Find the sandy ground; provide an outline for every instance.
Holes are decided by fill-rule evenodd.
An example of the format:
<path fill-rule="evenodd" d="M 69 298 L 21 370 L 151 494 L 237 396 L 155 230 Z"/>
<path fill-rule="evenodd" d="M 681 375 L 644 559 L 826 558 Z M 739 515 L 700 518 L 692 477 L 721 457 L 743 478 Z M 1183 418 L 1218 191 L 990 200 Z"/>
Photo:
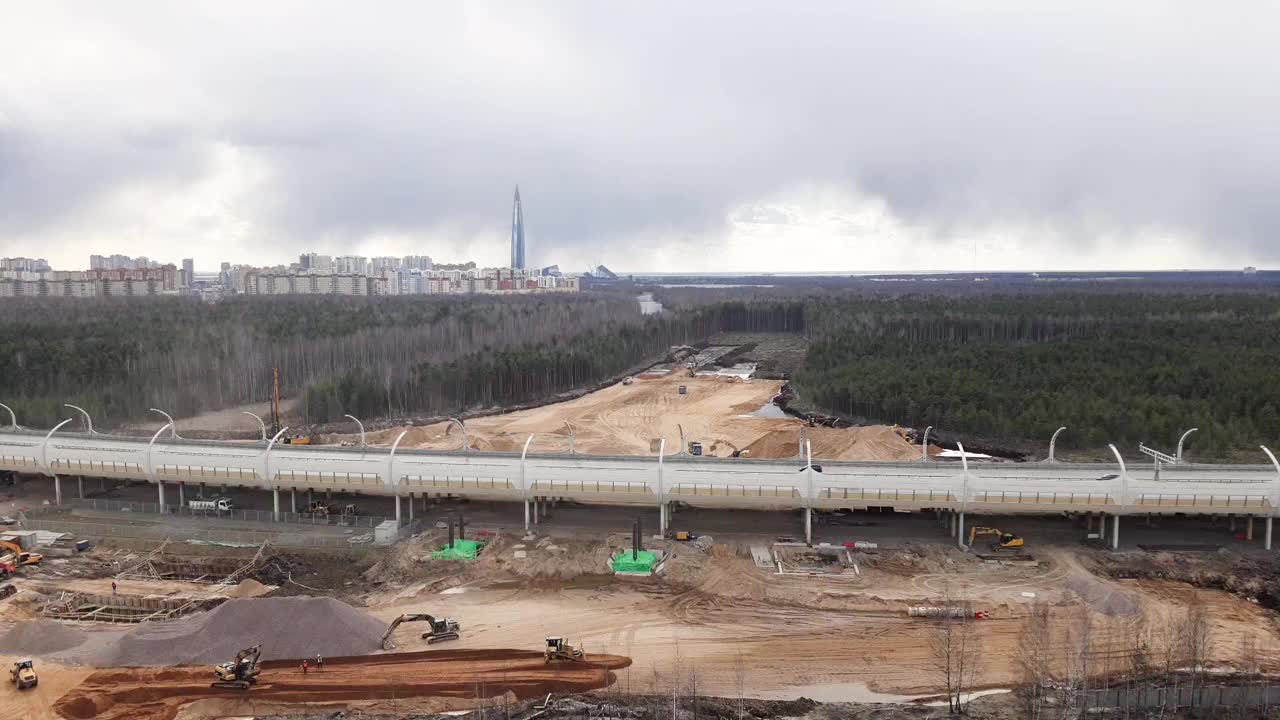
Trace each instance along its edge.
<path fill-rule="evenodd" d="M 79 668 L 62 666 L 37 660 L 35 662 L 39 683 L 35 688 L 19 691 L 9 681 L 9 670 L 19 658 L 0 655 L 0 663 L 3 667 L 3 684 L 0 688 L 0 720 L 53 720 L 61 717 L 52 709 L 56 701 L 82 682 L 95 671 L 91 668 Z"/>
<path fill-rule="evenodd" d="M 734 450 L 747 450 L 750 457 L 781 458 L 798 457 L 802 430 L 812 442 L 814 457 L 854 460 L 903 460 L 917 458 L 920 451 L 886 425 L 844 429 L 808 428 L 796 418 L 755 415 L 770 403 L 781 388 L 782 381 L 748 380 L 722 376 L 673 373 L 659 376 L 637 376 L 629 386 L 620 383 L 576 399 L 539 408 L 466 421 L 467 444 L 473 449 L 518 452 L 531 434 L 534 438 L 531 449 L 537 452 L 568 452 L 572 428 L 574 452 L 598 455 L 651 455 L 653 440 L 665 437 L 667 454 L 678 453 L 682 427 L 686 441 L 702 441 L 705 455 L 730 456 Z M 454 450 L 462 447 L 462 434 L 455 423 L 446 422 L 422 427 L 398 427 L 368 434 L 369 443 L 389 445 L 402 430 L 409 430 L 401 446 Z M 325 437 L 326 442 L 352 442 L 357 436 L 337 435 Z M 687 387 L 687 395 L 678 394 L 680 385 Z"/>

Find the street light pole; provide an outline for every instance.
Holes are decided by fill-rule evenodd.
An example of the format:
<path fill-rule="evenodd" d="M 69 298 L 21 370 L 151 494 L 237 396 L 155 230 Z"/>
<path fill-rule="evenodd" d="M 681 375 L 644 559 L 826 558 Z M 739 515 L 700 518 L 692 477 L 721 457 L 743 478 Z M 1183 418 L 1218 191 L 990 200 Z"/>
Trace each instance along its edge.
<path fill-rule="evenodd" d="M 17 431 L 19 427 L 16 421 L 16 416 L 13 410 L 8 406 L 4 404 L 0 403 L 0 408 L 2 408 L 8 412 L 11 418 L 11 429 Z"/>
<path fill-rule="evenodd" d="M 154 412 L 160 414 L 165 417 L 169 424 L 168 426 L 170 429 L 172 438 L 178 438 L 176 431 L 176 422 L 169 414 L 162 410 L 155 408 L 149 408 L 149 412 Z"/>
<path fill-rule="evenodd" d="M 1052 435 L 1049 447 L 1048 463 L 1056 462 L 1055 451 L 1057 437 L 1066 429 L 1066 426 L 1061 426 Z"/>
<path fill-rule="evenodd" d="M 1177 445 L 1176 458 L 1178 463 L 1181 463 L 1183 458 L 1183 447 L 1186 440 L 1191 434 L 1198 431 L 1198 428 L 1191 428 L 1184 433 L 1180 438 Z"/>
<path fill-rule="evenodd" d="M 922 443 L 922 462 L 928 462 L 928 438 L 929 434 L 932 429 L 932 426 L 927 426 L 923 434 Z"/>
<path fill-rule="evenodd" d="M 467 452 L 469 448 L 469 444 L 467 438 L 467 434 L 465 424 L 460 420 L 450 416 L 449 421 L 456 424 L 461 428 L 463 444 L 462 448 L 463 452 Z"/>
<path fill-rule="evenodd" d="M 85 421 L 87 432 L 89 434 L 95 434 L 92 424 L 91 416 L 82 408 L 78 406 L 64 403 L 64 406 L 74 409 L 81 413 Z"/>
<path fill-rule="evenodd" d="M 263 419 L 254 413 L 246 411 L 242 411 L 242 414 L 244 414 L 254 418 L 260 426 L 261 430 L 261 438 L 264 442 L 268 440 L 265 423 Z"/>
<path fill-rule="evenodd" d="M 344 417 L 350 418 L 358 425 L 360 433 L 360 443 L 363 448 L 366 444 L 366 436 L 365 429 L 361 421 L 353 415 L 347 414 Z"/>

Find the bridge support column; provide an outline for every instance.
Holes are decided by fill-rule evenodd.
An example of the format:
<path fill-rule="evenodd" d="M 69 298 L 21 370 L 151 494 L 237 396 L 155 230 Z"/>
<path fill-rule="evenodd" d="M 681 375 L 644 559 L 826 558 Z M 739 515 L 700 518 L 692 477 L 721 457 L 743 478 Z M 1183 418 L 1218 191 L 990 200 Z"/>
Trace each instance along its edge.
<path fill-rule="evenodd" d="M 1099 517 L 1100 517 L 1099 529 L 1099 540 L 1105 541 L 1107 537 L 1106 517 L 1105 513 L 1101 513 Z"/>
<path fill-rule="evenodd" d="M 54 477 L 55 489 L 55 505 L 61 506 L 62 502 L 62 496 L 60 482 L 60 478 L 55 473 Z M 15 488 L 17 487 L 15 483 Z"/>
<path fill-rule="evenodd" d="M 538 506 L 538 500 L 537 496 L 533 496 L 533 521 L 534 525 L 537 525 L 539 521 L 538 514 L 539 507 Z"/>
<path fill-rule="evenodd" d="M 1248 515 L 1246 523 L 1246 538 L 1249 542 L 1253 540 L 1254 519 L 1253 515 Z"/>
<path fill-rule="evenodd" d="M 185 484 L 180 482 L 178 483 L 179 497 L 179 508 L 181 513 L 181 509 L 186 507 L 185 496 Z"/>
<path fill-rule="evenodd" d="M 957 540 L 958 546 L 962 549 L 966 547 L 964 540 L 964 525 L 965 513 L 962 511 L 958 513 L 957 524 Z"/>
<path fill-rule="evenodd" d="M 1119 545 L 1120 521 L 1120 514 L 1116 514 L 1111 517 L 1113 517 L 1112 538 L 1111 536 L 1112 549 L 1114 550 L 1118 549 Z"/>
<path fill-rule="evenodd" d="M 279 489 L 275 488 L 273 491 L 273 521 L 279 522 L 280 518 L 280 500 Z"/>
<path fill-rule="evenodd" d="M 527 534 L 530 530 L 530 503 L 528 498 L 526 497 L 523 502 L 524 516 L 524 527 Z"/>
<path fill-rule="evenodd" d="M 411 523 L 414 519 L 414 498 L 413 493 L 410 493 L 408 499 L 408 518 Z"/>
<path fill-rule="evenodd" d="M 297 514 L 297 493 L 296 488 L 291 489 L 291 494 L 290 498 L 291 502 L 291 514 Z"/>
<path fill-rule="evenodd" d="M 163 481 L 159 481 L 157 484 L 158 492 L 158 509 L 161 514 L 165 514 L 165 490 Z"/>
<path fill-rule="evenodd" d="M 812 545 L 812 509 L 809 507 L 805 507 L 804 512 L 805 536 L 807 544 Z"/>
<path fill-rule="evenodd" d="M 668 515 L 666 503 L 659 503 L 659 535 L 665 538 L 667 531 Z"/>
<path fill-rule="evenodd" d="M 1228 514 L 1229 531 L 1233 533 L 1235 532 L 1236 526 L 1235 518 L 1234 514 Z"/>
<path fill-rule="evenodd" d="M 205 483 L 200 481 L 199 488 L 199 496 L 202 500 L 206 496 L 205 487 Z"/>
<path fill-rule="evenodd" d="M 79 499 L 83 500 L 85 496 L 84 495 L 84 476 L 77 476 L 78 484 L 78 495 Z"/>
<path fill-rule="evenodd" d="M 1085 512 L 1086 526 L 1086 535 L 1092 534 L 1093 530 L 1093 517 L 1092 512 Z"/>
<path fill-rule="evenodd" d="M 401 520 L 401 515 L 402 511 L 401 506 L 401 499 L 398 493 L 395 497 L 395 519 L 398 525 Z"/>
<path fill-rule="evenodd" d="M 313 506 L 313 489 L 309 488 L 307 490 L 307 504 L 309 508 Z"/>
<path fill-rule="evenodd" d="M 1265 518 L 1264 550 L 1271 550 L 1272 544 L 1272 531 L 1273 519 L 1270 515 Z"/>
<path fill-rule="evenodd" d="M 950 510 L 946 510 L 947 518 L 947 529 L 949 536 L 956 537 L 955 528 L 955 524 L 956 516 L 954 511 Z"/>

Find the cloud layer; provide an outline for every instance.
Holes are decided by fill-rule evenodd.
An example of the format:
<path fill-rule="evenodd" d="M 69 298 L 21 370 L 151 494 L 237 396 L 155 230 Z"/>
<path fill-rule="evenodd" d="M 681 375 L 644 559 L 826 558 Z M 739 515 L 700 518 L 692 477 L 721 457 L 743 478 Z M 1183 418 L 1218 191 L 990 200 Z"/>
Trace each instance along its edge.
<path fill-rule="evenodd" d="M 220 261 L 285 262 L 306 250 L 504 260 L 511 186 L 522 185 L 533 261 L 578 269 L 597 261 L 629 270 L 815 270 L 819 269 L 1221 267 L 1280 262 L 1280 210 L 1267 191 L 1280 185 L 1280 96 L 1271 87 L 1280 65 L 1267 34 L 1280 23 L 1280 9 L 1255 4 L 1125 3 L 974 3 L 720 2 L 382 3 L 361 9 L 339 2 L 24 3 L 3 1 L 0 29 L 0 254 L 43 255 L 65 268 L 84 267 L 91 252 L 125 252 L 175 260 L 192 254 L 205 270 Z"/>

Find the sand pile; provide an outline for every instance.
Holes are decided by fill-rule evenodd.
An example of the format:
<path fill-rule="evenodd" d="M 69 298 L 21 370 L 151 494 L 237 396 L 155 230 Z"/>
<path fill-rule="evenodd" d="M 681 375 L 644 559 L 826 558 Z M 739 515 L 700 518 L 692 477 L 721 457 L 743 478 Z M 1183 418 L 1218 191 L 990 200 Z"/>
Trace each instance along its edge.
<path fill-rule="evenodd" d="M 38 656 L 68 650 L 83 644 L 87 637 L 85 633 L 73 627 L 51 620 L 31 620 L 19 624 L 7 633 L 0 637 L 0 654 Z"/>
<path fill-rule="evenodd" d="M 269 588 L 265 585 L 252 578 L 243 580 L 227 592 L 227 597 L 238 598 L 251 598 L 260 596 L 270 592 Z"/>
<path fill-rule="evenodd" d="M 366 654 L 378 650 L 385 623 L 333 598 L 290 597 L 281 598 L 233 599 L 205 614 L 178 621 L 142 625 L 127 632 L 116 644 L 108 658 L 94 658 L 95 664 L 128 665 L 158 665 L 221 662 L 231 658 L 240 649 L 261 644 L 264 659 L 294 659 L 320 655 L 332 657 Z"/>

